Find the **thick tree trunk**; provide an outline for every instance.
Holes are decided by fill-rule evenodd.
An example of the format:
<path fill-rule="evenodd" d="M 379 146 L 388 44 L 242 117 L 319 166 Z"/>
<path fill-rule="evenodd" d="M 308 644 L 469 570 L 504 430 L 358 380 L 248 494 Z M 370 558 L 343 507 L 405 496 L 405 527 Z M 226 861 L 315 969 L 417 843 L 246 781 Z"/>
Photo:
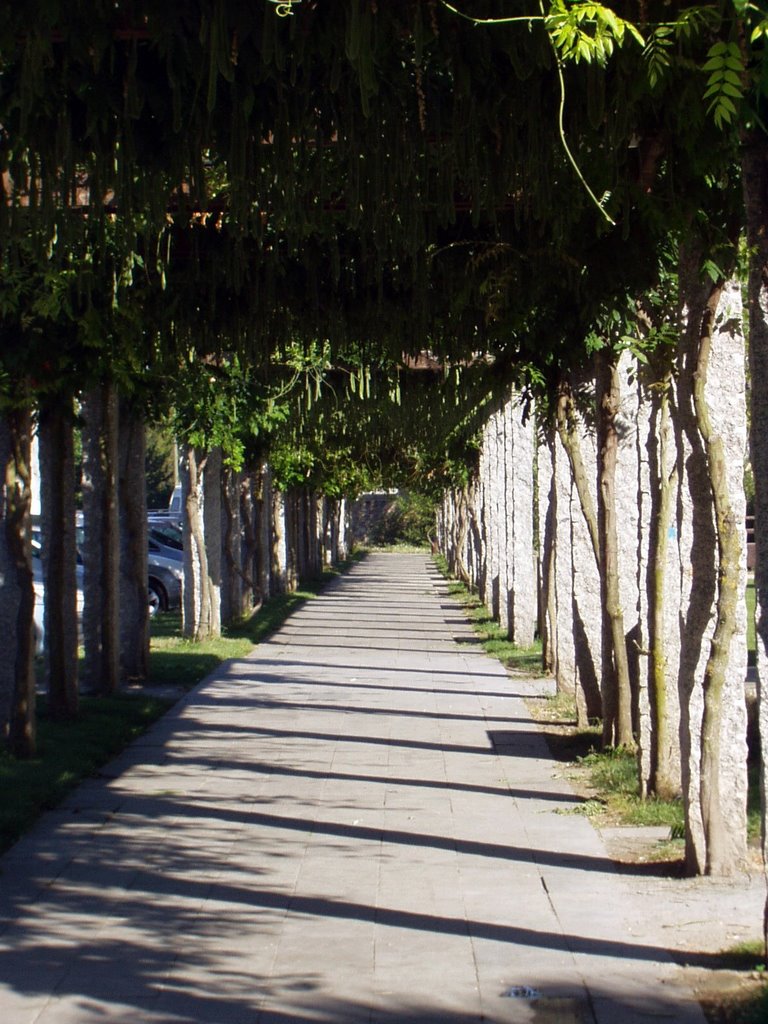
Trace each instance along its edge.
<path fill-rule="evenodd" d="M 4 654 L 0 661 L 0 730 L 7 749 L 15 758 L 26 759 L 33 757 L 36 751 L 35 683 L 34 662 L 34 607 L 35 599 L 30 549 L 31 459 L 31 416 L 29 408 L 7 410 L 0 418 L 0 457 L 3 475 L 0 490 L 0 571 L 4 580 L 0 590 L 0 618 L 4 639 Z"/>
<path fill-rule="evenodd" d="M 617 360 L 614 354 L 599 352 L 596 358 L 598 383 L 600 458 L 598 501 L 598 521 L 600 552 L 598 563 L 600 571 L 603 620 L 602 682 L 603 702 L 603 745 L 635 749 L 632 722 L 632 701 L 623 612 L 621 601 L 618 531 L 616 508 L 616 472 L 619 443 L 616 422 L 620 407 L 620 386 Z"/>
<path fill-rule="evenodd" d="M 142 416 L 127 401 L 121 401 L 119 413 L 119 479 L 118 483 L 119 505 L 120 549 L 120 653 L 122 681 L 144 681 L 149 675 L 149 645 L 150 641 L 147 566 L 146 427 Z"/>
<path fill-rule="evenodd" d="M 114 384 L 104 383 L 87 394 L 83 400 L 81 410 L 83 418 L 83 496 L 84 534 L 82 548 L 84 579 L 83 635 L 85 651 L 83 682 L 88 690 L 105 694 L 117 692 L 120 681 L 119 561 L 118 480 L 118 404 Z"/>
<path fill-rule="evenodd" d="M 60 720 L 71 719 L 77 715 L 79 702 L 78 672 L 77 552 L 75 502 L 74 423 L 73 399 L 53 399 L 41 408 L 39 418 L 39 460 L 41 480 L 41 526 L 43 578 L 45 590 L 44 627 L 45 641 L 45 674 L 51 716 Z"/>
<path fill-rule="evenodd" d="M 759 128 L 744 140 L 742 160 L 743 189 L 745 202 L 747 239 L 750 258 L 748 291 L 751 391 L 751 458 L 755 484 L 755 527 L 756 549 L 755 586 L 757 597 L 756 620 L 757 650 L 757 685 L 761 767 L 760 776 L 762 818 L 762 847 L 764 868 L 768 873 L 768 821 L 765 816 L 768 805 L 768 400 L 768 260 L 768 145 L 763 131 Z M 768 898 L 764 916 L 764 937 L 768 959 Z"/>

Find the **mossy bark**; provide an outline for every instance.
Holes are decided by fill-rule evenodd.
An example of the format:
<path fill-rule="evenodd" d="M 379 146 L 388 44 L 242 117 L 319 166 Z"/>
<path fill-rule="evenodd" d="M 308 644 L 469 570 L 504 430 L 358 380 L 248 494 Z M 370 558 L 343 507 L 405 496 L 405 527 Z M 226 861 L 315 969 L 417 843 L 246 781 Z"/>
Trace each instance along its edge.
<path fill-rule="evenodd" d="M 669 547 L 669 537 L 679 474 L 669 451 L 670 429 L 670 380 L 668 376 L 658 391 L 659 422 L 658 431 L 658 480 L 655 513 L 651 523 L 650 554 L 651 585 L 650 590 L 650 663 L 651 763 L 648 792 L 663 799 L 678 797 L 680 791 L 679 766 L 671 756 L 673 741 L 671 731 L 668 669 L 666 643 L 667 594 L 667 566 Z"/>
<path fill-rule="evenodd" d="M 616 470 L 619 446 L 616 422 L 620 406 L 620 385 L 616 353 L 601 351 L 596 358 L 596 378 L 598 383 L 599 465 L 598 512 L 599 550 L 598 566 L 600 573 L 603 624 L 602 671 L 601 687 L 603 694 L 603 745 L 633 749 L 635 745 L 632 722 L 632 699 L 623 612 L 620 593 L 618 531 L 616 505 Z"/>

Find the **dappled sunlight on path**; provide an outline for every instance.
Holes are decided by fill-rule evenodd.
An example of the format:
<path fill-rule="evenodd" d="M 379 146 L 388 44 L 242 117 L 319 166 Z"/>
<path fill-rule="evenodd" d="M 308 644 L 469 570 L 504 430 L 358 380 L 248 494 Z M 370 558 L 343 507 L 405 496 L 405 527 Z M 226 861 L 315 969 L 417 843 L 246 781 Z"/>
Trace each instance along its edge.
<path fill-rule="evenodd" d="M 466 641 L 472 635 L 427 557 L 380 554 L 368 558 L 299 611 L 248 659 L 225 665 L 96 778 L 81 787 L 3 859 L 0 895 L 0 1021 L 4 1024 L 229 1024 L 353 1024 L 466 1024 L 472 1022 L 627 1024 L 664 1020 L 701 1024 L 701 1013 L 678 978 L 670 953 L 643 925 L 648 909 L 632 895 L 630 877 L 617 874 L 590 822 L 568 812 L 578 801 L 558 772 L 521 698 L 548 690 L 549 682 L 516 679 Z"/>

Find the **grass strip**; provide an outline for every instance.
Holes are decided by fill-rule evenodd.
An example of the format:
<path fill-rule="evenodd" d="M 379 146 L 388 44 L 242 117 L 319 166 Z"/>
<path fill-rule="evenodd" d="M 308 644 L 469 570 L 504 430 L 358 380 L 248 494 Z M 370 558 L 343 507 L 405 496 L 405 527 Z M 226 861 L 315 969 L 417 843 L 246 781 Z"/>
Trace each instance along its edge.
<path fill-rule="evenodd" d="M 147 696 L 114 695 L 107 697 L 82 697 L 78 719 L 65 722 L 55 721 L 49 717 L 46 700 L 40 699 L 38 711 L 38 750 L 35 759 L 20 761 L 0 751 L 0 791 L 3 795 L 0 805 L 0 851 L 7 849 L 25 832 L 44 811 L 54 808 L 82 779 L 92 775 L 144 731 L 171 706 L 171 702 Z"/>
<path fill-rule="evenodd" d="M 84 779 L 92 776 L 168 710 L 175 701 L 139 692 L 103 697 L 81 697 L 79 717 L 69 722 L 54 721 L 48 713 L 47 702 L 43 697 L 38 701 L 38 750 L 35 759 L 20 761 L 0 750 L 0 852 L 6 850 L 26 832 L 43 812 L 55 808 L 67 794 Z M 318 595 L 330 581 L 346 571 L 354 558 L 306 583 L 298 591 L 269 598 L 249 619 L 225 630 L 222 638 L 196 644 L 180 635 L 181 616 L 171 613 L 160 615 L 152 622 L 149 686 L 191 689 L 224 661 L 245 657 L 254 646 L 276 631 L 295 609 Z"/>
<path fill-rule="evenodd" d="M 545 675 L 542 665 L 542 650 L 540 641 L 536 641 L 529 647 L 520 647 L 509 640 L 504 630 L 482 603 L 477 595 L 462 582 L 451 577 L 445 558 L 440 554 L 433 556 L 437 570 L 446 578 L 449 595 L 459 603 L 471 624 L 482 649 L 490 655 L 496 658 L 507 668 L 513 671 L 520 672 L 530 677 L 540 677 Z"/>

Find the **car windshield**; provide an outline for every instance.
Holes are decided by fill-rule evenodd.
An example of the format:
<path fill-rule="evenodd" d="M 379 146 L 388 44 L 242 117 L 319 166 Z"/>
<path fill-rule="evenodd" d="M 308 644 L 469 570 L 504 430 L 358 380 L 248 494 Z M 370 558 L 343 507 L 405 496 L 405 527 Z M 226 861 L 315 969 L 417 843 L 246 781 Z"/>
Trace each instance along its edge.
<path fill-rule="evenodd" d="M 149 526 L 149 537 L 159 543 L 180 551 L 183 550 L 182 535 L 182 531 L 173 524 L 169 523 L 162 524 L 154 523 Z"/>

